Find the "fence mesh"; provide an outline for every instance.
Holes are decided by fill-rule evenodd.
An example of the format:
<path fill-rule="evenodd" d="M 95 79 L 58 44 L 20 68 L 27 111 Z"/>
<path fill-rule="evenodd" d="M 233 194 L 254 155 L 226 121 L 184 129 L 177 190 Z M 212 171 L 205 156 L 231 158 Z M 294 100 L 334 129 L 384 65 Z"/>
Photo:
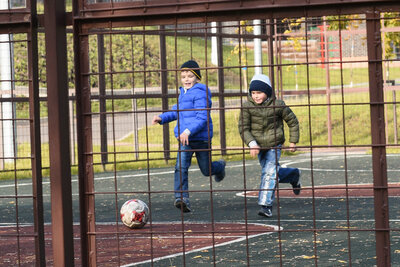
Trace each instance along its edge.
<path fill-rule="evenodd" d="M 370 2 L 383 10 L 377 14 L 342 5 L 342 13 L 330 10 L 314 16 L 291 10 L 283 15 L 273 10 L 266 15 L 250 9 L 242 10 L 243 14 L 228 16 L 224 13 L 192 15 L 185 4 L 127 1 L 77 1 L 72 23 L 73 29 L 67 28 L 65 42 L 55 42 L 66 51 L 66 72 L 45 67 L 57 59 L 47 57 L 51 47 L 45 47 L 45 42 L 54 37 L 39 33 L 34 22 L 24 29 L 11 27 L 4 14 L 37 12 L 29 6 L 35 2 L 12 1 L 1 15 L 2 29 L 0 44 L 1 79 L 0 162 L 1 239 L 5 239 L 0 265 L 56 265 L 63 261 L 56 247 L 73 251 L 69 261 L 79 265 L 102 266 L 226 264 L 235 265 L 363 265 L 394 266 L 400 262 L 398 246 L 399 162 L 398 110 L 399 96 L 399 12 L 386 12 L 393 6 Z M 249 99 L 249 87 L 254 74 L 268 74 L 277 101 L 283 101 L 298 118 L 300 136 L 296 152 L 290 152 L 289 141 L 290 128 L 285 124 L 286 141 L 281 148 L 282 156 L 275 169 L 291 168 L 301 170 L 301 195 L 293 194 L 293 184 L 277 183 L 271 218 L 259 216 L 260 194 L 268 189 L 259 189 L 262 160 L 250 155 L 249 144 L 243 141 L 239 133 L 243 112 L 253 112 L 245 104 Z M 204 129 L 209 138 L 201 148 L 193 148 L 194 155 L 189 172 L 190 213 L 176 203 L 176 195 L 185 189 L 174 187 L 174 179 L 183 182 L 182 166 L 185 160 L 174 130 L 175 122 L 153 126 L 154 116 L 173 111 L 177 102 L 178 118 L 191 112 L 208 115 Z M 181 65 L 188 60 L 194 60 L 200 65 L 201 81 L 210 91 L 212 104 L 184 111 L 181 100 Z M 130 199 L 141 199 L 149 206 L 149 221 L 142 229 L 130 229 L 121 222 L 120 206 Z M 54 207 L 54 188 L 63 189 L 52 169 L 63 170 L 58 161 L 71 161 L 71 194 L 63 199 L 67 206 Z M 62 130 L 49 121 L 49 111 L 68 105 L 68 141 L 60 138 Z M 50 98 L 48 81 L 55 76 L 62 77 L 68 88 L 68 98 L 56 103 Z M 54 239 L 71 209 L 71 228 L 64 228 L 72 243 Z M 58 158 L 49 144 L 51 137 L 55 143 L 68 144 L 70 152 Z M 219 173 L 203 171 L 221 163 L 226 161 L 225 180 L 217 182 Z M 127 17 L 143 9 L 151 15 L 151 20 Z M 210 7 L 219 11 L 221 1 L 210 1 Z M 201 151 L 211 156 L 202 166 Z M 233 3 L 226 3 L 226 10 L 235 11 Z M 270 151 L 271 147 L 262 147 L 260 151 Z M 170 15 L 163 12 L 175 7 Z M 182 10 L 183 18 L 174 13 Z M 38 3 L 39 14 L 43 4 Z"/>

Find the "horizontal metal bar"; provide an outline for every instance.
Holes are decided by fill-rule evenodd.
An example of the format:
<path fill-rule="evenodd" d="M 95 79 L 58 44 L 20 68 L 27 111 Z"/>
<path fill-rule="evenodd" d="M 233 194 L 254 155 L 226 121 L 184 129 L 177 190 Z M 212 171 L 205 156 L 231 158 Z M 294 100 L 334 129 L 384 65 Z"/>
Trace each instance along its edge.
<path fill-rule="evenodd" d="M 84 10 L 80 10 L 79 15 L 72 19 L 81 21 L 83 28 L 110 27 L 109 22 L 113 22 L 112 27 L 116 27 L 134 25 L 156 25 L 172 23 L 178 23 L 220 21 L 228 21 L 246 19 L 246 20 L 268 18 L 297 17 L 302 17 L 332 15 L 359 14 L 372 11 L 372 2 L 375 9 L 385 11 L 393 12 L 400 9 L 397 0 L 377 1 L 370 0 L 362 1 L 353 1 L 349 0 L 339 1 L 326 0 L 316 1 L 303 1 L 289 0 L 276 2 L 251 0 L 245 1 L 210 1 L 170 2 L 163 4 L 153 4 L 151 1 L 144 4 L 136 2 L 111 3 L 101 3 L 86 5 Z"/>

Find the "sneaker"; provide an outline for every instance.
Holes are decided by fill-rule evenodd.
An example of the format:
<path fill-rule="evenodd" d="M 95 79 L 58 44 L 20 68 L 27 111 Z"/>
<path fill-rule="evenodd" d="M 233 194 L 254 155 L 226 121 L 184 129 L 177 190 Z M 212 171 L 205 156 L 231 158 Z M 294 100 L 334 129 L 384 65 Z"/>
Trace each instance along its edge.
<path fill-rule="evenodd" d="M 181 210 L 185 213 L 191 212 L 190 203 L 188 198 L 176 198 L 174 203 L 175 207 Z"/>
<path fill-rule="evenodd" d="M 215 175 L 214 178 L 216 182 L 221 182 L 225 177 L 225 171 L 226 161 L 223 159 L 221 159 L 217 162 L 220 162 L 223 166 L 224 167 L 222 172 L 218 174 Z"/>
<path fill-rule="evenodd" d="M 293 189 L 293 193 L 296 195 L 299 195 L 301 191 L 301 182 L 300 180 L 301 172 L 299 169 L 299 177 L 297 181 L 298 182 L 295 182 L 291 183 Z"/>
<path fill-rule="evenodd" d="M 272 206 L 262 206 L 258 213 L 258 215 L 268 217 L 272 217 Z"/>

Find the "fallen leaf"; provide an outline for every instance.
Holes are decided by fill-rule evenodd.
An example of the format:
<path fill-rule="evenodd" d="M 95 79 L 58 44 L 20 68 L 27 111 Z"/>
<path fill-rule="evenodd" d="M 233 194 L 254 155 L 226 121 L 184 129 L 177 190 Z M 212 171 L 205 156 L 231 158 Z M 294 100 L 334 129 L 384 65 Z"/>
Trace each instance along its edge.
<path fill-rule="evenodd" d="M 303 255 L 302 258 L 305 259 L 313 259 L 316 257 L 314 256 L 316 255 L 310 256 Z"/>

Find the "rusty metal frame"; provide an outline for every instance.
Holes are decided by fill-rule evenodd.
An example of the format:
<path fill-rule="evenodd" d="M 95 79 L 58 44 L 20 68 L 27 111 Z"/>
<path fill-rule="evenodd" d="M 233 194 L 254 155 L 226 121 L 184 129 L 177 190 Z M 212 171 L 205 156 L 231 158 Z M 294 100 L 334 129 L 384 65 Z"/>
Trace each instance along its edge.
<path fill-rule="evenodd" d="M 382 12 L 385 11 L 398 10 L 397 0 L 368 0 L 350 1 L 352 0 L 336 1 L 327 0 L 319 1 L 308 1 L 310 0 L 296 1 L 292 0 L 282 1 L 278 3 L 266 1 L 255 0 L 239 1 L 228 0 L 198 1 L 191 0 L 183 2 L 171 0 L 172 1 L 115 2 L 88 4 L 83 0 L 79 0 L 79 12 L 74 14 L 74 20 L 83 20 L 85 27 L 92 28 L 107 28 L 108 22 L 112 22 L 113 27 L 133 25 L 156 25 L 182 23 L 188 23 L 198 21 L 205 22 L 203 17 L 207 16 L 210 21 L 215 21 L 249 19 L 256 19 L 261 16 L 271 18 L 334 15 L 342 15 L 354 13 L 364 13 L 371 8 L 373 2 L 374 8 Z"/>
<path fill-rule="evenodd" d="M 388 211 L 388 197 L 387 178 L 385 158 L 385 139 L 379 129 L 384 129 L 381 124 L 384 120 L 375 120 L 383 117 L 382 81 L 381 83 L 382 69 L 381 47 L 377 45 L 381 40 L 376 37 L 380 35 L 379 20 L 379 11 L 398 10 L 397 1 L 340 1 L 340 6 L 332 5 L 332 1 L 306 2 L 290 1 L 278 4 L 271 4 L 266 1 L 211 1 L 201 2 L 197 1 L 181 3 L 172 1 L 165 3 L 147 2 L 147 4 L 129 3 L 105 3 L 88 5 L 82 0 L 74 13 L 73 19 L 76 32 L 74 37 L 81 40 L 76 47 L 76 52 L 83 51 L 79 45 L 86 39 L 87 30 L 128 26 L 173 24 L 182 23 L 216 21 L 222 21 L 229 17 L 237 20 L 244 18 L 249 19 L 255 17 L 271 20 L 282 17 L 291 16 L 295 17 L 334 14 L 343 14 L 356 12 L 367 13 L 368 56 L 370 75 L 371 115 L 374 180 L 376 230 L 377 249 L 377 260 L 378 266 L 390 266 L 390 260 L 390 234 Z M 91 124 L 90 120 L 81 119 L 80 134 L 86 136 L 82 149 L 82 160 L 79 165 L 88 172 L 86 173 L 81 172 L 80 180 L 93 179 L 93 175 L 89 170 L 93 163 L 90 137 Z M 91 184 L 81 191 L 81 211 L 91 215 L 93 211 L 91 203 L 93 188 Z M 95 244 L 88 240 L 81 254 L 87 252 L 85 263 L 90 263 L 89 266 L 95 266 Z M 166 63 L 162 61 L 161 66 L 163 92 L 161 96 L 156 95 L 143 97 L 163 97 L 162 107 L 165 111 L 168 106 L 166 98 L 175 96 L 166 96 L 166 80 L 165 76 Z M 82 98 L 83 109 L 79 115 L 83 118 L 88 118 L 90 113 L 90 96 L 85 94 Z M 224 100 L 224 84 L 219 84 L 220 115 L 223 115 Z M 165 157 L 169 159 L 169 138 L 164 134 L 164 141 Z M 76 61 L 76 66 L 88 65 L 87 55 L 81 54 L 79 58 L 80 64 Z M 86 228 L 82 227 L 81 236 L 93 232 L 94 224 Z M 77 81 L 77 89 L 89 93 L 88 84 L 80 85 Z M 82 69 L 77 69 L 76 73 L 88 73 L 87 66 Z M 218 70 L 219 77 L 223 77 L 223 68 L 220 64 Z M 272 22 L 269 28 L 271 36 L 275 29 Z M 88 218 L 81 217 L 88 225 L 93 222 Z M 270 70 L 273 71 L 274 61 L 269 61 Z M 162 26 L 159 31 L 161 36 L 165 35 Z M 273 40 L 270 36 L 269 44 L 272 48 Z M 80 79 L 86 80 L 87 75 L 81 75 Z M 161 47 L 166 39 L 161 38 L 160 43 Z M 164 126 L 164 133 L 168 133 L 168 128 Z M 221 136 L 225 132 L 221 125 Z M 87 50 L 85 40 L 83 49 Z M 270 60 L 273 52 L 270 48 Z M 161 56 L 166 53 L 161 49 Z M 90 130 L 84 133 L 83 129 Z M 223 139 L 220 144 L 225 144 Z M 84 194 L 89 194 L 85 199 Z M 88 205 L 91 207 L 82 209 Z M 85 186 L 83 180 L 81 185 Z M 221 38 L 220 34 L 215 35 Z"/>
<path fill-rule="evenodd" d="M 382 59 L 381 30 L 380 13 L 377 11 L 367 13 L 367 34 L 369 81 L 371 107 L 370 108 L 372 148 L 373 167 L 374 197 L 375 214 L 377 266 L 391 266 L 390 253 L 390 238 L 389 215 L 388 184 L 386 156 L 385 122 L 383 88 Z"/>
<path fill-rule="evenodd" d="M 33 0 L 27 2 L 28 4 L 26 8 L 11 9 L 5 10 L 0 10 L 0 32 L 4 33 L 8 33 L 11 31 L 15 33 L 21 32 L 25 32 L 32 26 L 32 21 L 37 20 L 37 16 L 36 13 L 31 13 L 32 11 L 29 5 L 37 2 Z"/>
<path fill-rule="evenodd" d="M 79 13 L 80 17 L 106 19 L 122 17 L 141 16 L 145 17 L 154 16 L 173 16 L 180 15 L 180 17 L 187 15 L 194 16 L 213 16 L 213 14 L 220 16 L 228 13 L 231 18 L 241 14 L 241 12 L 246 12 L 246 16 L 250 13 L 254 12 L 259 14 L 260 10 L 267 10 L 274 14 L 281 14 L 285 16 L 291 16 L 291 13 L 299 13 L 298 9 L 318 10 L 323 11 L 326 15 L 330 10 L 340 15 L 340 8 L 349 9 L 356 8 L 361 11 L 373 4 L 374 6 L 396 4 L 396 0 L 358 0 L 354 1 L 350 0 L 337 1 L 325 0 L 279 1 L 279 3 L 274 1 L 246 0 L 247 1 L 217 0 L 210 1 L 206 0 L 200 1 L 191 0 L 182 2 L 177 0 L 161 1 L 147 0 L 149 1 L 137 1 L 115 2 L 111 0 L 105 3 L 98 3 L 88 4 L 86 0 L 81 0 Z M 339 9 L 337 5 L 340 5 Z"/>
<path fill-rule="evenodd" d="M 44 222 L 43 215 L 43 200 L 42 177 L 42 164 L 41 149 L 40 126 L 40 110 L 39 89 L 38 66 L 38 58 L 37 21 L 36 0 L 31 0 L 28 5 L 30 9 L 31 19 L 30 26 L 30 33 L 28 38 L 30 38 L 30 43 L 28 46 L 28 54 L 29 86 L 29 100 L 31 124 L 30 127 L 32 164 L 32 176 L 33 190 L 32 190 L 34 201 L 34 210 L 33 208 L 35 222 L 34 229 L 36 233 L 35 240 L 35 244 L 36 266 L 46 266 L 45 255 Z"/>
<path fill-rule="evenodd" d="M 89 76 L 80 74 L 89 72 L 89 64 L 88 60 L 89 54 L 89 48 L 87 31 L 83 30 L 81 24 L 75 20 L 73 21 L 74 37 L 74 57 L 75 69 L 77 74 L 75 78 L 76 92 L 77 99 L 76 103 L 77 123 L 79 175 L 79 198 L 80 208 L 81 260 L 82 266 L 96 266 L 96 244 L 95 235 L 88 234 L 95 231 L 94 186 L 94 181 L 92 145 L 92 131 L 91 108 L 91 97 L 89 80 Z M 75 0 L 73 8 L 74 15 L 78 10 L 78 1 Z"/>
<path fill-rule="evenodd" d="M 44 0 L 44 5 L 46 17 L 44 22 L 45 28 L 47 83 L 49 134 L 50 167 L 51 185 L 50 187 L 51 193 L 52 229 L 54 266 L 74 266 L 74 259 L 72 219 L 72 202 L 71 179 L 70 152 L 68 98 L 66 34 L 65 14 L 65 1 Z"/>
<path fill-rule="evenodd" d="M 38 26 L 38 19 L 36 5 L 36 0 L 31 0 L 26 2 L 26 7 L 3 10 L 0 11 L 0 34 L 6 34 L 25 33 L 27 37 L 28 73 L 28 82 L 29 98 L 11 96 L 10 100 L 2 99 L 2 102 L 10 101 L 12 102 L 25 101 L 29 101 L 29 125 L 31 145 L 30 144 L 31 152 L 32 192 L 32 196 L 23 196 L 26 197 L 32 197 L 33 207 L 33 233 L 35 248 L 35 259 L 34 261 L 36 266 L 46 266 L 45 255 L 44 223 L 43 206 L 42 173 L 41 140 L 40 135 L 40 107 L 38 69 L 38 42 L 37 38 Z M 16 233 L 17 238 L 24 236 L 18 232 Z M 21 196 L 16 195 L 15 198 L 20 198 Z"/>
<path fill-rule="evenodd" d="M 313 0 L 262 1 L 258 0 L 240 1 L 225 0 L 205 1 L 142 1 L 116 3 L 111 0 L 107 3 L 87 4 L 85 0 L 73 0 L 73 14 L 65 13 L 65 1 L 44 0 L 46 16 L 36 14 L 36 0 L 27 1 L 27 8 L 0 10 L 0 33 L 28 33 L 30 129 L 32 160 L 31 158 L 35 231 L 36 266 L 45 266 L 41 164 L 41 153 L 39 100 L 37 31 L 40 26 L 44 26 L 46 35 L 47 74 L 49 118 L 51 184 L 52 206 L 53 253 L 55 266 L 74 266 L 74 249 L 72 235 L 72 210 L 69 133 L 67 71 L 66 48 L 65 35 L 67 26 L 73 25 L 74 36 L 79 162 L 79 187 L 81 242 L 81 258 L 82 266 L 96 266 L 94 186 L 91 110 L 91 98 L 89 81 L 88 34 L 96 29 L 126 26 L 176 24 L 183 23 L 249 19 L 262 17 L 269 20 L 285 17 L 336 15 L 362 13 L 367 15 L 368 60 L 371 119 L 372 154 L 373 160 L 375 223 L 377 266 L 390 266 L 390 233 L 388 207 L 388 195 L 384 109 L 382 74 L 382 50 L 380 36 L 380 12 L 396 11 L 400 10 L 397 0 Z M 162 83 L 162 94 L 149 96 L 145 94 L 133 96 L 130 98 L 162 97 L 162 110 L 168 109 L 168 99 L 177 95 L 167 95 L 166 75 L 166 61 L 161 63 Z M 224 115 L 224 97 L 244 95 L 241 93 L 224 93 L 223 68 L 222 63 L 217 71 L 220 78 L 219 91 L 220 117 Z M 164 136 L 165 159 L 170 159 L 169 138 Z M 274 23 L 270 23 L 270 32 L 274 32 Z M 275 62 L 268 62 L 271 70 Z M 161 25 L 159 32 L 166 35 Z M 106 96 L 111 100 L 119 96 Z M 218 33 L 214 36 L 222 38 L 222 34 Z M 222 50 L 222 45 L 220 40 L 218 49 Z M 271 46 L 273 40 L 271 35 L 269 41 Z M 225 128 L 221 123 L 221 134 Z M 164 127 L 164 132 L 168 132 L 168 127 Z"/>

